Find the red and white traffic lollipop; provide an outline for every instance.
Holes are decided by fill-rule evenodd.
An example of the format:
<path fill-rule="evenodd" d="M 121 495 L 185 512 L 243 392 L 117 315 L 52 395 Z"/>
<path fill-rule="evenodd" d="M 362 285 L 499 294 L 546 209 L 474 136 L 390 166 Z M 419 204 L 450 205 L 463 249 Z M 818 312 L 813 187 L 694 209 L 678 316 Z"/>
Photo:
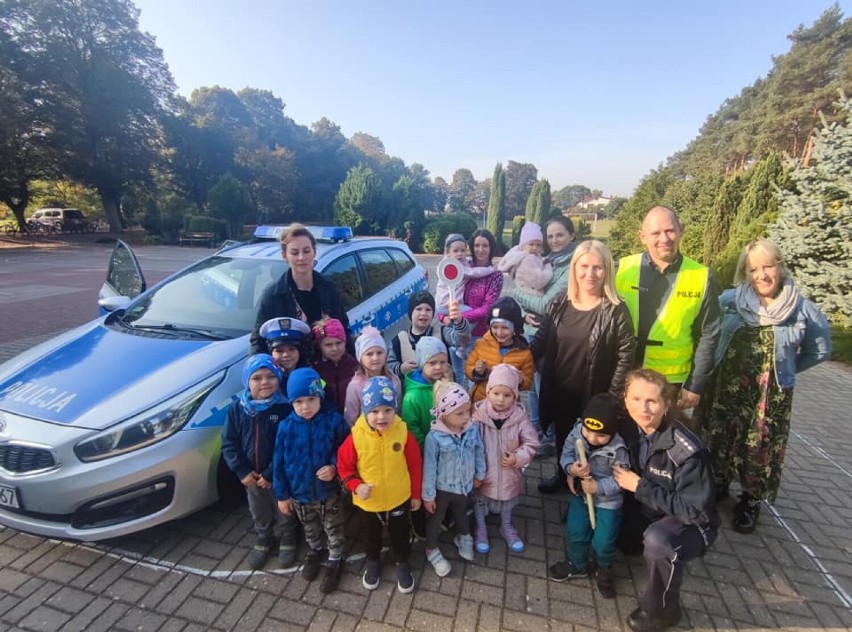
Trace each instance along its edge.
<path fill-rule="evenodd" d="M 437 269 L 438 278 L 448 287 L 450 301 L 455 301 L 454 289 L 463 281 L 463 268 L 461 262 L 454 258 L 450 257 L 444 257 L 439 263 Z"/>

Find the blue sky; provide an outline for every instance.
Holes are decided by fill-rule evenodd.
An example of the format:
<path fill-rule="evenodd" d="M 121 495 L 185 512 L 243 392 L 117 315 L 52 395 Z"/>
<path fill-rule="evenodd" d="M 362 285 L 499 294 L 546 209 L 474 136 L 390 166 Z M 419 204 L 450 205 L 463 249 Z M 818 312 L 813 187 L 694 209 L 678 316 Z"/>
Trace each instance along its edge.
<path fill-rule="evenodd" d="M 801 24 L 810 25 L 831 5 L 827 0 L 719 0 L 698 2 L 641 0 L 460 1 L 308 0 L 134 0 L 141 11 L 140 27 L 155 36 L 182 94 L 188 96 L 196 87 L 218 85 L 236 90 L 247 86 L 271 90 L 286 103 L 285 113 L 305 126 L 325 116 L 340 126 L 346 137 L 361 131 L 381 138 L 389 154 L 420 164 L 449 182 L 456 168 L 468 167 L 478 180 L 489 177 L 497 161 L 532 162 L 555 189 L 577 182 L 616 195 L 629 195 L 645 174 L 688 143 L 723 101 L 771 70 L 773 56 L 789 51 L 788 34 Z M 848 17 L 850 2 L 839 3 Z"/>

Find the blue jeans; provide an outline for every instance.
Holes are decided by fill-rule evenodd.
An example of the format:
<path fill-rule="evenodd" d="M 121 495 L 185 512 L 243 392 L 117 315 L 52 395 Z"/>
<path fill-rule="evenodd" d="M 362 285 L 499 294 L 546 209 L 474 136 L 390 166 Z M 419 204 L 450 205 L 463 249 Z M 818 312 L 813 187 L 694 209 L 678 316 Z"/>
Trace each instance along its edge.
<path fill-rule="evenodd" d="M 569 499 L 569 507 L 566 522 L 566 536 L 568 543 L 568 559 L 577 570 L 588 570 L 589 548 L 590 544 L 595 556 L 598 567 L 607 567 L 611 565 L 615 550 L 615 544 L 619 531 L 622 515 L 622 508 L 606 509 L 595 507 L 596 528 L 592 532 L 585 496 L 572 494 Z"/>

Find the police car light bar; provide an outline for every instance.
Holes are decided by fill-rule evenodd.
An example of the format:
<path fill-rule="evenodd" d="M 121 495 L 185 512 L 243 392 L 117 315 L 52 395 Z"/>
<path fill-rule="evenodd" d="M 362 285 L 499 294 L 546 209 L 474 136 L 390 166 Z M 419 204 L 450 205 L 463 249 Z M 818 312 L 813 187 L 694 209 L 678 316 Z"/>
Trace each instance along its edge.
<path fill-rule="evenodd" d="M 339 226 L 307 226 L 309 232 L 319 241 L 336 243 L 349 240 L 354 236 L 351 227 Z M 254 233 L 254 238 L 258 239 L 279 240 L 283 232 L 288 226 L 272 225 L 258 225 Z"/>

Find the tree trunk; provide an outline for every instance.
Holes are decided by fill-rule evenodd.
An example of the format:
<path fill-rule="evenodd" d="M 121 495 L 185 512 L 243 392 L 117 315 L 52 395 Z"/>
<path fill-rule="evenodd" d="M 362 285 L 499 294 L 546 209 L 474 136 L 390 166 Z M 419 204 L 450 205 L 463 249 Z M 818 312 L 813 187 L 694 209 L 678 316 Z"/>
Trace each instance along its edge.
<path fill-rule="evenodd" d="M 119 213 L 119 196 L 102 191 L 101 190 L 100 194 L 104 211 L 110 228 L 110 233 L 115 234 L 120 234 L 123 230 Z"/>
<path fill-rule="evenodd" d="M 814 143 L 814 139 L 813 135 L 809 136 L 803 152 L 802 161 L 802 167 L 808 167 L 812 152 Z"/>
<path fill-rule="evenodd" d="M 5 197 L 2 200 L 9 208 L 12 211 L 19 228 L 23 232 L 27 232 L 27 225 L 24 213 L 29 202 L 29 191 L 21 195 L 20 199 L 16 199 L 11 196 Z"/>

